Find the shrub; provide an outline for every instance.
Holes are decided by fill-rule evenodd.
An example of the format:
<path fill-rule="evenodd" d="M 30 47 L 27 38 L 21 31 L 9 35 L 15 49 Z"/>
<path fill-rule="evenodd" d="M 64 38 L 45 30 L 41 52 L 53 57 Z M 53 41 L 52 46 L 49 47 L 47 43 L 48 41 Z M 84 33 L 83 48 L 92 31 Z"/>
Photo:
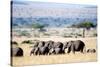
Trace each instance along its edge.
<path fill-rule="evenodd" d="M 82 36 L 82 34 L 77 34 L 79 33 L 75 34 L 78 36 Z"/>
<path fill-rule="evenodd" d="M 97 37 L 97 33 L 94 33 L 93 36 L 96 37 Z"/>
<path fill-rule="evenodd" d="M 29 33 L 26 31 L 21 31 L 20 34 L 20 36 L 25 36 L 30 37 L 31 36 L 30 33 Z"/>
<path fill-rule="evenodd" d="M 19 44 L 15 41 L 11 41 L 11 44 L 13 45 L 17 45 Z"/>
<path fill-rule="evenodd" d="M 21 44 L 32 44 L 35 43 L 31 41 L 33 40 L 26 40 L 21 42 L 23 43 Z"/>

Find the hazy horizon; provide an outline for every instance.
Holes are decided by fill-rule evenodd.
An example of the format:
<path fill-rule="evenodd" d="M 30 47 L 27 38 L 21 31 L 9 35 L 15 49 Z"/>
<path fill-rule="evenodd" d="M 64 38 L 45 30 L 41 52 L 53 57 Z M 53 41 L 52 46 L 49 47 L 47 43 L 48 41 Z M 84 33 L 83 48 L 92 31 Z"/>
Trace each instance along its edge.
<path fill-rule="evenodd" d="M 45 24 L 46 23 L 47 25 L 47 23 L 51 25 L 51 26 L 57 24 L 59 25 L 62 24 L 62 26 L 69 23 L 70 24 L 83 22 L 81 21 L 88 21 L 92 22 L 96 24 L 97 22 L 97 6 L 95 5 L 85 5 L 73 4 L 57 3 L 43 2 L 39 2 L 23 1 L 18 1 L 14 0 L 12 5 L 13 7 L 12 6 L 12 11 L 13 23 L 17 24 L 18 23 L 22 23 L 22 25 L 25 24 L 27 25 L 32 23 L 33 22 L 37 22 Z"/>

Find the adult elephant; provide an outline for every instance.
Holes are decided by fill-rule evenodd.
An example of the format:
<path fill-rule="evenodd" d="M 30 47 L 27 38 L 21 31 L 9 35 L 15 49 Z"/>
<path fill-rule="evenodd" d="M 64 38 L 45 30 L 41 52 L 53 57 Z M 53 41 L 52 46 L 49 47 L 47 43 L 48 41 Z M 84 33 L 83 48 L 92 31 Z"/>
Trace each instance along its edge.
<path fill-rule="evenodd" d="M 39 41 L 38 46 L 38 47 L 42 47 L 45 46 L 45 41 Z"/>
<path fill-rule="evenodd" d="M 36 41 L 34 44 L 33 48 L 30 53 L 30 57 L 33 53 L 33 55 L 39 55 L 40 53 L 40 48 L 44 46 L 45 44 L 45 42 L 43 41 Z"/>
<path fill-rule="evenodd" d="M 65 50 L 67 48 L 68 49 L 67 53 L 70 53 L 71 51 L 75 54 L 76 51 L 81 51 L 79 52 L 84 53 L 84 49 L 86 51 L 85 45 L 83 41 L 79 40 L 75 40 L 77 41 L 70 41 L 66 43 L 63 49 Z"/>
<path fill-rule="evenodd" d="M 30 57 L 33 53 L 33 55 L 39 55 L 39 47 L 33 47 L 33 48 L 30 53 Z"/>
<path fill-rule="evenodd" d="M 23 56 L 23 49 L 19 47 L 13 47 L 15 48 L 11 48 L 11 56 Z"/>
<path fill-rule="evenodd" d="M 64 46 L 62 42 L 55 42 L 54 45 L 55 48 L 59 48 L 63 49 L 63 45 Z"/>
<path fill-rule="evenodd" d="M 54 46 L 50 51 L 50 54 L 64 54 L 65 53 L 63 47 L 64 46 L 62 42 L 56 42 L 55 41 Z"/>
<path fill-rule="evenodd" d="M 49 51 L 49 48 L 45 46 L 41 47 L 39 47 L 39 55 L 48 55 Z"/>
<path fill-rule="evenodd" d="M 54 41 L 53 41 L 49 40 L 51 41 L 46 41 L 45 43 L 45 47 L 48 47 L 49 49 L 49 50 L 54 47 Z"/>
<path fill-rule="evenodd" d="M 49 48 L 48 43 L 47 45 L 45 41 L 41 41 L 39 42 L 35 45 L 34 46 L 30 53 L 30 55 L 31 57 L 31 54 L 36 55 L 47 55 L 49 52 Z M 38 43 L 38 47 L 37 45 Z"/>

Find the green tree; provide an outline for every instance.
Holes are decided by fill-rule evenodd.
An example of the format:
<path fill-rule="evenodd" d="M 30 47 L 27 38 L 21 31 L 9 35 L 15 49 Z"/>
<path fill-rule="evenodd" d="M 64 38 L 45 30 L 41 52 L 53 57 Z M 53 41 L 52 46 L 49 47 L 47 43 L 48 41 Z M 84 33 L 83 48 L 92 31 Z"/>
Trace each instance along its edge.
<path fill-rule="evenodd" d="M 36 23 L 32 24 L 32 26 L 33 28 L 42 30 L 45 26 L 45 25 L 37 23 Z"/>
<path fill-rule="evenodd" d="M 95 25 L 91 22 L 81 22 L 83 23 L 79 23 L 75 25 L 73 25 L 74 27 L 83 28 L 89 29 L 93 27 L 95 27 Z"/>
<path fill-rule="evenodd" d="M 44 27 L 44 26 L 38 23 L 34 23 L 33 25 L 32 23 L 32 27 L 35 28 L 40 28 L 40 29 Z"/>
<path fill-rule="evenodd" d="M 76 24 L 72 24 L 71 27 L 82 28 L 83 28 L 83 37 L 85 37 L 85 29 L 90 30 L 88 29 L 98 26 L 96 25 L 95 25 L 91 22 L 85 21 L 87 22 L 84 22 Z"/>
<path fill-rule="evenodd" d="M 45 25 L 45 24 L 33 23 L 32 26 L 32 28 L 38 29 L 40 30 L 35 30 L 34 33 L 35 38 L 36 37 L 40 37 L 40 33 L 46 30 L 44 29 Z"/>

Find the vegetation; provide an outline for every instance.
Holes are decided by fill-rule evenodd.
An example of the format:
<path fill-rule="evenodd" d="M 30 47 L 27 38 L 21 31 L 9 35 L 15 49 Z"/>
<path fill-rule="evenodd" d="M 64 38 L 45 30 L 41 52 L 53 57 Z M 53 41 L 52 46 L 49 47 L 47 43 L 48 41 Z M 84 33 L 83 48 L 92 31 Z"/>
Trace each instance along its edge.
<path fill-rule="evenodd" d="M 42 33 L 46 36 L 50 36 L 50 34 L 48 33 Z"/>
<path fill-rule="evenodd" d="M 31 36 L 30 33 L 24 30 L 25 31 L 21 31 L 20 34 L 20 36 L 25 36 L 30 37 Z"/>
<path fill-rule="evenodd" d="M 93 36 L 95 37 L 96 36 L 97 38 L 97 33 L 94 33 Z"/>
<path fill-rule="evenodd" d="M 21 42 L 23 43 L 21 44 L 32 44 L 34 43 L 30 40 L 26 40 Z"/>
<path fill-rule="evenodd" d="M 32 26 L 33 28 L 42 30 L 45 26 L 45 25 L 37 23 L 36 23 L 32 24 Z"/>
<path fill-rule="evenodd" d="M 11 41 L 11 44 L 13 45 L 17 45 L 19 44 L 15 41 Z"/>
<path fill-rule="evenodd" d="M 85 29 L 90 30 L 88 29 L 93 28 L 97 26 L 97 23 L 96 25 L 91 22 L 81 22 L 83 23 L 74 24 L 70 27 L 82 28 L 83 28 L 83 35 L 82 33 L 84 39 L 85 36 Z M 95 36 L 96 36 L 96 35 L 95 34 Z"/>
<path fill-rule="evenodd" d="M 72 27 L 83 28 L 89 29 L 97 26 L 91 22 L 81 22 L 83 23 L 73 24 Z"/>

